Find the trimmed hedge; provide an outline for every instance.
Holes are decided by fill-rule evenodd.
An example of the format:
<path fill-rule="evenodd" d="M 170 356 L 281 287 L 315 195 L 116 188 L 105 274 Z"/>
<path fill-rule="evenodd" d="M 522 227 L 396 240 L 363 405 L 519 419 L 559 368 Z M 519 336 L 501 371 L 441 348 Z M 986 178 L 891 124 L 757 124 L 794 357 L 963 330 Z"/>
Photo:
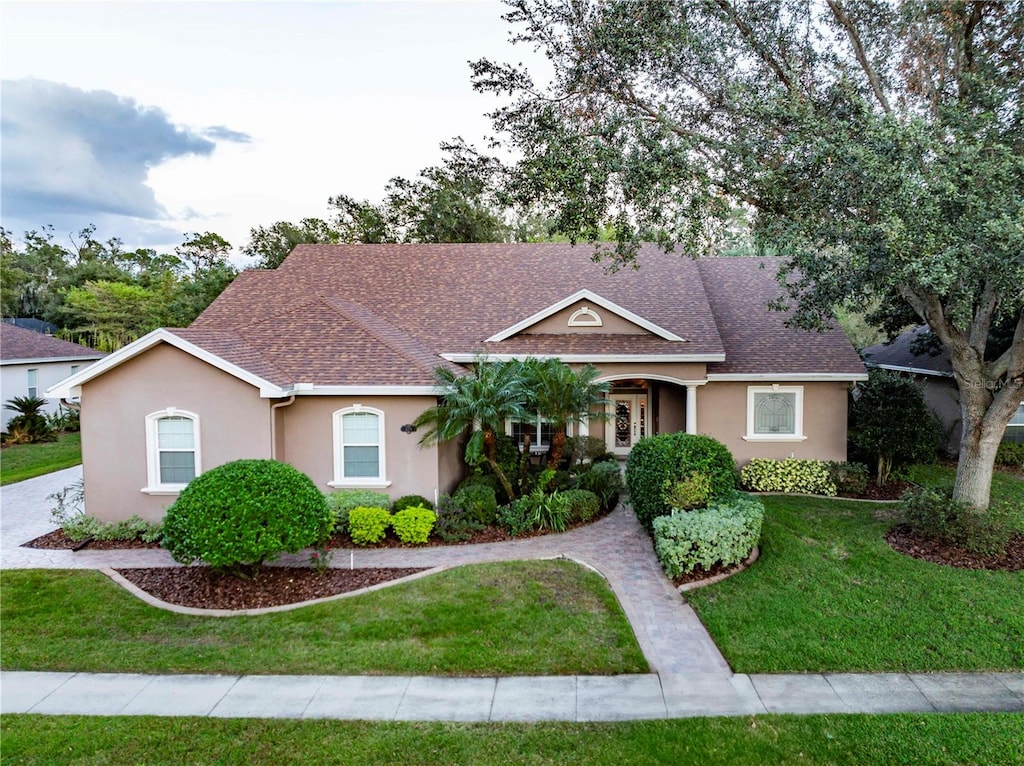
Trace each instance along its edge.
<path fill-rule="evenodd" d="M 736 469 L 733 457 L 726 446 L 709 436 L 680 433 L 670 433 L 643 438 L 633 447 L 627 461 L 625 478 L 632 507 L 642 525 L 650 532 L 654 518 L 669 514 L 671 509 L 664 497 L 666 484 L 671 484 L 697 473 L 705 474 L 710 481 L 712 498 L 719 498 L 734 490 Z"/>
<path fill-rule="evenodd" d="M 998 448 L 995 460 L 996 464 L 1019 470 L 1024 470 L 1024 443 L 1001 442 Z"/>
<path fill-rule="evenodd" d="M 359 507 L 391 508 L 391 498 L 386 493 L 361 489 L 346 489 L 327 494 L 327 501 L 329 506 L 334 513 L 335 532 L 342 534 L 349 534 L 349 514 L 352 509 Z"/>
<path fill-rule="evenodd" d="M 817 460 L 787 458 L 783 460 L 754 458 L 740 472 L 741 484 L 752 491 L 770 492 L 803 493 L 831 496 L 837 495 L 837 487 L 831 478 L 828 463 Z"/>
<path fill-rule="evenodd" d="M 385 537 L 386 532 L 392 521 L 392 516 L 386 509 L 378 507 L 366 507 L 360 506 L 349 511 L 348 518 L 349 534 L 354 544 L 363 546 L 379 542 Z"/>
<path fill-rule="evenodd" d="M 404 543 L 417 544 L 425 544 L 428 540 L 430 534 L 434 527 L 437 517 L 433 510 L 420 506 L 409 506 L 395 513 L 391 518 L 391 524 L 397 537 Z"/>
<path fill-rule="evenodd" d="M 211 566 L 225 568 L 243 575 L 246 568 L 256 566 L 285 552 L 293 553 L 324 540 L 330 534 L 334 519 L 324 497 L 309 477 L 289 465 L 270 460 L 240 460 L 216 467 L 195 478 L 168 509 L 164 522 L 162 544 L 177 562 L 188 564 L 200 559 Z"/>
<path fill-rule="evenodd" d="M 570 489 L 559 493 L 562 502 L 566 505 L 571 523 L 586 522 L 594 518 L 600 510 L 600 503 L 596 494 L 587 490 L 575 489 Z"/>
<path fill-rule="evenodd" d="M 707 570 L 718 564 L 731 566 L 745 560 L 759 540 L 764 517 L 764 508 L 760 499 L 736 493 L 733 497 L 719 501 L 704 509 L 679 512 L 655 518 L 653 522 L 655 551 L 668 576 L 674 578 L 690 572 L 699 567 Z"/>

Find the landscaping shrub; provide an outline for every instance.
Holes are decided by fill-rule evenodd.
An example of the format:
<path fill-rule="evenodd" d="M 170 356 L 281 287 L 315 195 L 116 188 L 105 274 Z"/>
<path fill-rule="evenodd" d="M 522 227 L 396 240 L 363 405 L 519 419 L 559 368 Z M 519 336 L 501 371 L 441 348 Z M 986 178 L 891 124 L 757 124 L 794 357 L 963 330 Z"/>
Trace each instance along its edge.
<path fill-rule="evenodd" d="M 486 486 L 493 490 L 497 496 L 500 490 L 500 483 L 494 474 L 473 473 L 463 479 L 457 487 L 454 494 L 466 487 L 473 486 Z"/>
<path fill-rule="evenodd" d="M 740 472 L 741 483 L 746 488 L 754 491 L 769 492 L 804 493 L 832 496 L 837 494 L 837 487 L 830 477 L 829 467 L 823 461 L 815 460 L 788 458 L 782 460 L 754 458 Z"/>
<path fill-rule="evenodd" d="M 334 532 L 341 534 L 349 534 L 349 524 L 348 520 L 350 511 L 357 507 L 391 508 L 391 498 L 385 493 L 370 490 L 352 489 L 335 491 L 327 496 L 327 502 L 334 514 Z"/>
<path fill-rule="evenodd" d="M 573 469 L 581 465 L 591 464 L 616 459 L 614 455 L 607 451 L 607 446 L 604 440 L 596 437 L 588 436 L 579 436 L 566 438 L 564 457 L 564 462 L 568 468 Z"/>
<path fill-rule="evenodd" d="M 350 510 L 348 516 L 349 536 L 355 544 L 363 546 L 377 543 L 385 537 L 386 532 L 392 521 L 392 516 L 385 508 L 360 506 Z"/>
<path fill-rule="evenodd" d="M 429 500 L 421 495 L 409 495 L 403 496 L 395 500 L 391 507 L 392 512 L 396 513 L 410 507 L 419 507 L 434 511 L 434 504 Z"/>
<path fill-rule="evenodd" d="M 1009 520 L 1011 509 L 1008 503 L 992 503 L 986 511 L 978 512 L 966 505 L 952 499 L 951 489 L 926 487 L 918 491 L 908 491 L 901 497 L 900 510 L 905 522 L 927 536 L 945 541 L 981 554 L 995 554 L 1004 552 L 1014 530 Z"/>
<path fill-rule="evenodd" d="M 999 446 L 997 452 L 995 462 L 999 465 L 1018 470 L 1024 470 L 1024 443 L 1020 443 L 1002 442 Z"/>
<path fill-rule="evenodd" d="M 91 538 L 98 540 L 112 540 L 125 541 L 138 539 L 144 542 L 159 542 L 162 536 L 162 522 L 147 522 L 137 514 L 118 522 L 104 522 L 92 516 L 80 512 L 66 515 L 53 514 L 53 518 L 61 527 L 65 535 L 75 543 Z"/>
<path fill-rule="evenodd" d="M 616 506 L 624 486 L 623 477 L 617 461 L 613 462 L 600 462 L 593 465 L 587 470 L 577 476 L 574 482 L 575 488 L 590 491 L 597 495 L 602 510 L 609 511 Z"/>
<path fill-rule="evenodd" d="M 625 478 L 632 506 L 642 525 L 651 532 L 653 518 L 670 513 L 670 508 L 663 497 L 666 482 L 677 481 L 696 472 L 708 475 L 713 498 L 718 498 L 733 490 L 735 483 L 735 465 L 731 454 L 725 446 L 710 436 L 679 433 L 657 435 L 640 439 L 631 451 L 627 461 Z"/>
<path fill-rule="evenodd" d="M 516 485 L 516 478 L 519 473 L 521 454 L 515 439 L 508 434 L 495 433 L 496 453 L 495 461 L 501 470 L 514 486 Z M 508 502 L 506 494 L 492 468 L 487 462 L 481 462 L 477 469 L 485 476 L 493 477 L 497 486 L 496 491 L 500 502 Z"/>
<path fill-rule="evenodd" d="M 483 484 L 462 485 L 452 497 L 452 503 L 466 519 L 485 527 L 495 523 L 498 506 L 494 489 Z"/>
<path fill-rule="evenodd" d="M 570 489 L 559 493 L 560 500 L 566 504 L 570 523 L 587 522 L 594 518 L 600 512 L 600 503 L 596 494 L 587 490 L 577 489 Z"/>
<path fill-rule="evenodd" d="M 246 576 L 252 568 L 285 552 L 294 552 L 323 540 L 330 534 L 334 518 L 323 496 L 309 477 L 289 465 L 270 460 L 240 460 L 216 467 L 202 474 L 189 483 L 168 510 L 164 522 L 162 544 L 177 562 L 189 564 L 199 559 L 212 566 L 226 569 L 240 576 Z"/>
<path fill-rule="evenodd" d="M 925 403 L 921 389 L 910 379 L 887 370 L 873 369 L 869 371 L 869 381 L 859 388 L 860 395 L 850 403 L 848 438 L 855 452 L 876 462 L 878 485 L 888 482 L 890 471 L 896 466 L 934 462 L 941 437 L 941 431 L 935 416 Z"/>
<path fill-rule="evenodd" d="M 764 517 L 764 507 L 759 499 L 736 493 L 730 497 L 717 501 L 705 509 L 675 512 L 669 516 L 660 516 L 653 520 L 655 549 L 660 562 L 670 578 L 676 578 L 699 567 L 708 570 L 718 563 L 728 567 L 742 562 L 758 542 Z"/>
<path fill-rule="evenodd" d="M 452 496 L 443 493 L 439 499 L 436 511 L 437 518 L 434 526 L 433 533 L 437 538 L 445 542 L 452 543 L 468 541 L 477 532 L 483 530 L 485 526 L 466 516 L 463 509 L 454 503 Z"/>
<path fill-rule="evenodd" d="M 499 509 L 498 520 L 511 536 L 518 536 L 537 529 L 547 529 L 558 532 L 565 531 L 570 520 L 570 509 L 562 493 L 547 494 L 539 490 L 528 494 Z"/>
<path fill-rule="evenodd" d="M 393 514 L 391 518 L 391 523 L 396 535 L 402 542 L 412 544 L 422 544 L 426 543 L 437 519 L 437 515 L 432 510 L 422 506 L 409 506 Z"/>
<path fill-rule="evenodd" d="M 850 462 L 830 461 L 826 463 L 830 480 L 835 484 L 838 495 L 858 495 L 866 492 L 869 480 L 869 471 L 867 466 L 862 463 Z"/>
<path fill-rule="evenodd" d="M 709 476 L 699 472 L 695 472 L 674 483 L 670 480 L 666 482 L 664 500 L 672 510 L 690 510 L 707 506 L 711 498 L 711 486 Z"/>

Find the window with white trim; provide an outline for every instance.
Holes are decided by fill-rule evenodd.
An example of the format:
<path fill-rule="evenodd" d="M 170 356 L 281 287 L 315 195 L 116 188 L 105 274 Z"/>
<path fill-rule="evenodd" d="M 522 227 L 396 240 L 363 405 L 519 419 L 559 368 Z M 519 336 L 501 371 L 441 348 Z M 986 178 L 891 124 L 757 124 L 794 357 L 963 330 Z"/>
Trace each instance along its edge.
<path fill-rule="evenodd" d="M 778 441 L 803 440 L 803 386 L 748 386 L 746 440 Z"/>
<path fill-rule="evenodd" d="M 1004 433 L 1003 441 L 1007 442 L 1024 443 L 1024 402 L 1022 402 L 1017 410 L 1011 418 L 1008 423 Z"/>
<path fill-rule="evenodd" d="M 530 450 L 535 453 L 549 451 L 555 431 L 553 425 L 538 414 L 533 419 L 525 421 L 514 420 L 506 421 L 506 433 L 514 439 L 518 447 L 522 450 L 525 435 L 529 431 L 530 439 Z M 567 435 L 572 433 L 572 425 L 566 431 Z"/>
<path fill-rule="evenodd" d="M 148 485 L 144 490 L 153 493 L 162 492 L 177 493 L 201 472 L 199 421 L 198 415 L 172 408 L 149 414 L 146 418 Z"/>
<path fill-rule="evenodd" d="M 335 412 L 333 416 L 334 444 L 334 481 L 330 482 L 330 486 L 365 487 L 389 486 L 385 472 L 384 412 L 374 408 L 356 405 Z"/>
<path fill-rule="evenodd" d="M 38 384 L 37 380 L 38 376 L 38 369 L 27 369 L 27 396 L 33 398 L 37 397 L 38 389 Z"/>

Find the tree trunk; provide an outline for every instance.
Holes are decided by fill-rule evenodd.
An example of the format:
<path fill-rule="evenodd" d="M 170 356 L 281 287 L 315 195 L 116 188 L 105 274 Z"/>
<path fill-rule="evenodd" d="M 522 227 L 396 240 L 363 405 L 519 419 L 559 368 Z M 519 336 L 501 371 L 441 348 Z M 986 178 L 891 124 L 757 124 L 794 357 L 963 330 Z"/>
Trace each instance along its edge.
<path fill-rule="evenodd" d="M 565 449 L 566 437 L 564 429 L 555 428 L 553 433 L 548 468 L 552 470 L 557 470 Z"/>
<path fill-rule="evenodd" d="M 491 429 L 484 429 L 484 451 L 485 457 L 502 486 L 510 500 L 515 499 L 516 496 L 510 481 L 497 462 L 496 457 L 496 437 L 495 432 Z"/>
<path fill-rule="evenodd" d="M 978 511 L 988 509 L 996 454 L 1004 429 L 998 428 L 986 427 L 988 418 L 979 421 L 975 418 L 972 422 L 964 421 L 963 433 L 960 445 L 960 452 L 953 492 L 953 499 L 967 504 Z"/>

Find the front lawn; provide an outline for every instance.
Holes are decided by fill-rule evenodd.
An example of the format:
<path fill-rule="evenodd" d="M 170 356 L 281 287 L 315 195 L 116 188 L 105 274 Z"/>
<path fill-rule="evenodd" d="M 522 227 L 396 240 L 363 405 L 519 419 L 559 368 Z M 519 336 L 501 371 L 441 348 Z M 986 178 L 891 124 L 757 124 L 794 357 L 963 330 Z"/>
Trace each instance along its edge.
<path fill-rule="evenodd" d="M 907 557 L 890 549 L 883 534 L 893 523 L 893 506 L 816 498 L 773 496 L 764 498 L 766 513 L 761 542 L 761 558 L 752 568 L 720 583 L 685 594 L 736 673 L 786 672 L 953 671 L 1024 670 L 1024 572 L 960 570 Z M 999 491 L 1012 493 L 1015 488 L 1006 484 Z"/>
<path fill-rule="evenodd" d="M 822 765 L 888 766 L 892 764 L 1005 766 L 1024 763 L 1024 714 L 903 714 L 873 716 L 857 715 L 770 716 L 649 721 L 611 724 L 465 724 L 183 718 L 4 715 L 4 763 L 30 766 L 143 763 L 152 766 L 192 763 L 236 765 L 311 763 L 380 764 L 583 764 L 608 765 L 685 764 L 744 766 L 804 763 Z"/>
<path fill-rule="evenodd" d="M 0 579 L 0 666 L 7 670 L 57 670 L 106 672 L 274 674 L 418 674 L 475 676 L 514 675 L 612 674 L 645 672 L 649 669 L 619 604 L 602 577 L 567 561 L 526 561 L 462 567 L 372 593 L 290 611 L 249 617 L 204 617 L 175 614 L 144 604 L 98 572 L 59 570 L 6 570 Z"/>
<path fill-rule="evenodd" d="M 993 476 L 991 496 L 993 502 L 1000 501 L 1008 502 L 1019 511 L 1019 529 L 1024 532 L 1024 481 L 1007 471 L 996 470 Z M 952 486 L 955 478 L 955 467 L 941 465 L 918 465 L 910 468 L 908 478 L 915 483 L 928 486 Z"/>
<path fill-rule="evenodd" d="M 0 486 L 38 476 L 77 465 L 81 463 L 81 434 L 76 432 L 58 434 L 57 441 L 32 444 L 11 445 L 0 450 Z"/>

